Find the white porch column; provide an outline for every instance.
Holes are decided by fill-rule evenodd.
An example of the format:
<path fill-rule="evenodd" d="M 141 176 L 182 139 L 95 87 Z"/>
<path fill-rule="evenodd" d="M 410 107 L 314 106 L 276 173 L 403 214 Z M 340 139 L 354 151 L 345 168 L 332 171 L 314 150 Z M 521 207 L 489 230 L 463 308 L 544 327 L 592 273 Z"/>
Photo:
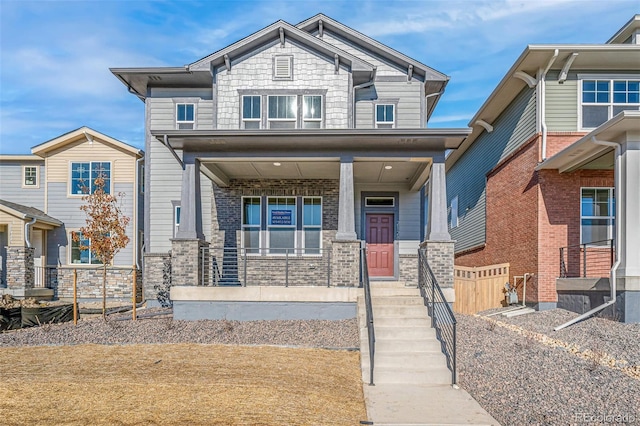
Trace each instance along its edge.
<path fill-rule="evenodd" d="M 619 188 L 615 188 L 615 194 L 617 210 L 616 225 L 620 227 L 620 239 L 617 243 L 619 247 L 620 265 L 617 271 L 618 287 L 624 286 L 624 322 L 631 323 L 640 323 L 640 193 L 638 186 L 640 179 L 640 132 L 627 132 L 626 141 L 621 144 L 621 156 L 618 163 L 620 170 Z"/>
<path fill-rule="evenodd" d="M 445 166 L 444 162 L 434 162 L 431 169 L 429 181 L 429 192 L 428 217 L 426 239 L 428 241 L 450 241 L 451 237 L 448 231 L 447 216 L 447 202 L 446 187 Z"/>
<path fill-rule="evenodd" d="M 202 214 L 201 201 L 200 178 L 200 165 L 197 160 L 193 163 L 185 163 L 182 178 L 180 222 L 176 236 L 177 239 L 204 239 L 204 235 L 202 229 Z"/>
<path fill-rule="evenodd" d="M 341 158 L 340 171 L 339 199 L 338 214 L 338 229 L 336 235 L 336 240 L 349 241 L 354 241 L 358 239 L 355 230 L 354 192 L 353 162 L 353 158 Z"/>

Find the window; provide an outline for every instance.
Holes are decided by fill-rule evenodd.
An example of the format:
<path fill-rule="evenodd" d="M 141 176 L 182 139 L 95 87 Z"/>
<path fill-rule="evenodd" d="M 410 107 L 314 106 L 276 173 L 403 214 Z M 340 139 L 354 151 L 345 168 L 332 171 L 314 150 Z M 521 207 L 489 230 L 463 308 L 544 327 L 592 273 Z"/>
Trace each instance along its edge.
<path fill-rule="evenodd" d="M 624 110 L 640 110 L 640 80 L 634 79 L 590 79 L 588 80 L 582 80 L 581 92 L 582 100 L 581 114 L 582 118 L 581 124 L 582 128 L 593 128 L 597 127 Z"/>
<path fill-rule="evenodd" d="M 395 105 L 391 104 L 377 104 L 376 107 L 376 117 L 375 115 L 376 128 L 394 128 L 395 126 L 394 115 Z"/>
<path fill-rule="evenodd" d="M 82 195 L 96 192 L 96 187 L 95 182 L 99 177 L 104 179 L 104 184 L 103 191 L 108 194 L 111 192 L 111 162 L 73 162 L 71 165 L 70 194 L 75 195 Z"/>
<path fill-rule="evenodd" d="M 395 207 L 395 197 L 365 197 L 365 207 Z"/>
<path fill-rule="evenodd" d="M 451 219 L 450 220 L 450 228 L 454 228 L 458 226 L 458 196 L 456 196 L 452 199 L 451 203 L 450 214 Z"/>
<path fill-rule="evenodd" d="M 258 253 L 260 246 L 261 214 L 261 197 L 243 197 L 242 202 L 242 247 L 245 248 L 247 253 Z"/>
<path fill-rule="evenodd" d="M 274 254 L 287 252 L 294 254 L 293 250 L 296 246 L 295 238 L 296 224 L 296 197 L 268 197 L 267 202 L 267 215 L 268 225 L 267 223 L 269 253 Z"/>
<path fill-rule="evenodd" d="M 319 255 L 322 247 L 322 197 L 268 196 L 256 197 L 248 196 L 242 198 L 242 246 L 248 254 L 257 254 L 298 255 L 302 254 Z"/>
<path fill-rule="evenodd" d="M 243 128 L 246 129 L 259 129 L 261 122 L 261 96 L 243 96 L 242 99 L 242 114 Z"/>
<path fill-rule="evenodd" d="M 615 205 L 613 188 L 581 188 L 581 244 L 604 243 L 613 238 L 614 215 Z"/>
<path fill-rule="evenodd" d="M 174 205 L 174 223 L 173 236 L 174 238 L 178 235 L 180 222 L 181 212 L 181 206 L 176 205 L 175 207 Z"/>
<path fill-rule="evenodd" d="M 90 249 L 81 250 L 80 247 L 83 246 L 90 247 L 90 239 L 84 238 L 82 234 L 78 232 L 80 239 L 77 243 L 74 241 L 71 233 L 70 237 L 71 245 L 71 259 L 70 263 L 73 264 L 102 264 L 95 256 Z"/>
<path fill-rule="evenodd" d="M 312 96 L 303 96 L 303 128 L 321 128 L 322 120 L 322 96 L 316 95 Z"/>
<path fill-rule="evenodd" d="M 38 187 L 38 166 L 23 166 L 23 187 Z"/>
<path fill-rule="evenodd" d="M 176 119 L 177 129 L 181 130 L 186 129 L 194 129 L 195 125 L 195 115 L 194 111 L 196 106 L 193 104 L 181 103 L 183 104 L 176 104 Z"/>
<path fill-rule="evenodd" d="M 274 80 L 292 80 L 292 64 L 293 56 L 274 56 L 274 69 L 273 74 L 274 76 Z"/>
<path fill-rule="evenodd" d="M 322 202 L 320 197 L 303 197 L 303 203 L 302 228 L 304 253 L 307 254 L 320 254 L 321 242 L 322 216 Z"/>
<path fill-rule="evenodd" d="M 268 96 L 268 112 L 269 128 L 278 129 L 296 128 L 297 108 L 297 96 Z"/>

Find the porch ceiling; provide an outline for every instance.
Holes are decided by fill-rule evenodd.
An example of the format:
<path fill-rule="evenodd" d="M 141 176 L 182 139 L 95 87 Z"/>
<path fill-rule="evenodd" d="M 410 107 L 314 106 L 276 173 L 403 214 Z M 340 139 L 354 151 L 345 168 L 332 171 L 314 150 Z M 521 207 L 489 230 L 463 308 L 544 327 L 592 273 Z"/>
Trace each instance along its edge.
<path fill-rule="evenodd" d="M 231 179 L 339 179 L 341 161 L 337 158 L 330 161 L 320 161 L 313 159 L 298 159 L 294 160 L 274 157 L 257 161 L 249 159 L 222 160 L 200 159 L 203 172 L 219 186 L 228 186 Z M 393 184 L 407 187 L 408 189 L 417 190 L 425 183 L 429 173 L 431 162 L 431 158 L 410 158 L 389 160 L 385 159 L 355 158 L 354 163 L 354 183 L 367 183 Z"/>

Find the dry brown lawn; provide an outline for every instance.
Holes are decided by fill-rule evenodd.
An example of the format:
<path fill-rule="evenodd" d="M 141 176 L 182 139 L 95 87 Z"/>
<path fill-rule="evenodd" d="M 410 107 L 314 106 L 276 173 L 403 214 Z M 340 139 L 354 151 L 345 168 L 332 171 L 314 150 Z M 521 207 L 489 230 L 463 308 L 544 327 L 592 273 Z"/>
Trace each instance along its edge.
<path fill-rule="evenodd" d="M 176 344 L 160 345 L 104 346 L 100 345 L 0 348 L 0 364 L 3 368 L 0 390 L 0 424 L 9 425 L 355 425 L 366 418 L 359 364 L 359 353 L 354 352 L 274 347 Z"/>

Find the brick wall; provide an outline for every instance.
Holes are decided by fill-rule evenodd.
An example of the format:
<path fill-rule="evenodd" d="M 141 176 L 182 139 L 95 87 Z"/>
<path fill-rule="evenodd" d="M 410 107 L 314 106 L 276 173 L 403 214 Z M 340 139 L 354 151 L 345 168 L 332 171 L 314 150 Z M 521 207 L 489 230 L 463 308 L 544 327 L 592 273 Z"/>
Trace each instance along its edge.
<path fill-rule="evenodd" d="M 418 257 L 417 253 L 415 254 L 399 254 L 399 280 L 408 284 L 414 285 L 418 286 Z"/>
<path fill-rule="evenodd" d="M 484 247 L 456 254 L 456 265 L 472 267 L 503 263 L 510 263 L 511 275 L 508 281 L 513 281 L 513 276 L 520 276 L 526 273 L 535 273 L 534 277 L 527 282 L 526 301 L 531 302 L 557 302 L 555 281 L 559 274 L 559 248 L 580 243 L 580 188 L 589 186 L 598 187 L 613 187 L 613 170 L 581 170 L 571 173 L 560 174 L 553 170 L 543 170 L 537 173 L 534 169 L 541 158 L 541 138 L 536 136 L 499 164 L 487 175 L 486 198 L 486 242 Z M 580 138 L 585 133 L 565 132 L 556 132 L 548 135 L 547 144 L 547 157 L 552 156 Z M 519 298 L 523 297 L 520 289 Z"/>

